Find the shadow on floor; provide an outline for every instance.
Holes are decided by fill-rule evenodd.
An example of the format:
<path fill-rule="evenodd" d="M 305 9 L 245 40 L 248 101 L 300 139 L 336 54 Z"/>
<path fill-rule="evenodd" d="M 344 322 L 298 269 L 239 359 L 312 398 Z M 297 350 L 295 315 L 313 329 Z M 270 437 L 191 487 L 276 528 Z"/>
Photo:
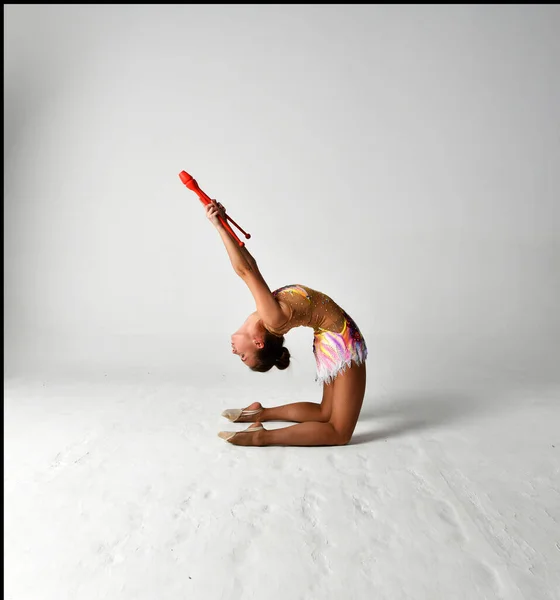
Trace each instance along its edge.
<path fill-rule="evenodd" d="M 371 397 L 366 397 L 363 409 L 359 419 L 359 423 L 368 422 L 376 423 L 376 427 L 370 431 L 355 434 L 352 439 L 351 444 L 359 444 L 397 437 L 410 432 L 438 428 L 448 424 L 461 422 L 473 418 L 479 418 L 488 413 L 497 411 L 511 405 L 511 401 L 506 401 L 505 396 L 500 403 L 495 396 L 491 399 L 459 394 L 455 392 L 421 392 L 402 395 L 390 396 L 379 401 Z"/>

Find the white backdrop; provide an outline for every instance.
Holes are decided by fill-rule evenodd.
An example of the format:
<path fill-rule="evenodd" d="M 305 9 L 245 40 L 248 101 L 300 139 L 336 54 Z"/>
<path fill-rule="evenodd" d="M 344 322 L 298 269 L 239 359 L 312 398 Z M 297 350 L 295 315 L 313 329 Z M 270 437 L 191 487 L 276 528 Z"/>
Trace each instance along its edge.
<path fill-rule="evenodd" d="M 248 245 L 272 288 L 297 281 L 329 293 L 355 318 L 368 340 L 376 384 L 385 388 L 452 385 L 546 383 L 558 379 L 557 358 L 559 350 L 560 98 L 559 6 L 215 5 L 5 5 L 4 269 L 5 375 L 33 377 L 45 373 L 140 376 L 148 373 L 189 379 L 231 375 L 242 382 L 277 376 L 249 373 L 230 352 L 229 336 L 254 307 L 195 195 L 181 184 L 177 174 L 184 168 L 253 236 Z M 292 331 L 285 341 L 295 357 L 289 377 L 306 382 L 313 377 L 310 331 Z"/>
<path fill-rule="evenodd" d="M 6 599 L 28 600 L 279 599 L 558 600 L 560 317 L 560 7 L 519 5 L 97 5 L 5 5 L 4 306 Z M 248 244 L 271 288 L 299 282 L 328 293 L 355 318 L 369 343 L 368 389 L 352 441 L 348 446 L 243 448 L 224 443 L 217 431 L 245 429 L 220 417 L 224 408 L 320 400 L 321 387 L 314 383 L 311 330 L 297 329 L 285 336 L 294 360 L 287 372 L 252 373 L 230 351 L 229 336 L 255 307 L 195 194 L 180 182 L 184 169 L 253 236 Z"/>

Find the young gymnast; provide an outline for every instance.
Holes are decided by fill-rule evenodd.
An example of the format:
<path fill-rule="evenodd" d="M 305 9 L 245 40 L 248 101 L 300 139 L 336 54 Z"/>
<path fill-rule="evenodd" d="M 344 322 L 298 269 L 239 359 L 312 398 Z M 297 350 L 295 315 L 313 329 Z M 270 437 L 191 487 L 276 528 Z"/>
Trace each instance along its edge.
<path fill-rule="evenodd" d="M 285 334 L 294 327 L 303 326 L 312 328 L 314 332 L 313 350 L 317 367 L 317 380 L 323 383 L 322 403 L 298 402 L 265 409 L 258 401 L 243 409 L 229 409 L 221 413 L 231 421 L 238 423 L 253 423 L 248 429 L 238 432 L 221 432 L 217 435 L 231 444 L 248 446 L 267 446 L 271 445 L 300 446 L 345 445 L 351 440 L 362 406 L 366 385 L 366 369 L 367 347 L 364 339 L 354 320 L 327 295 L 302 285 L 289 285 L 271 292 L 253 257 L 245 247 L 236 243 L 218 218 L 225 222 L 226 212 L 222 205 L 213 200 L 205 207 L 207 217 L 219 232 L 235 271 L 247 285 L 255 300 L 256 309 L 231 337 L 232 352 L 253 371 L 267 372 L 274 366 L 282 370 L 288 367 L 291 353 L 283 346 Z M 298 424 L 270 430 L 263 427 L 262 423 L 268 421 L 289 421 Z"/>

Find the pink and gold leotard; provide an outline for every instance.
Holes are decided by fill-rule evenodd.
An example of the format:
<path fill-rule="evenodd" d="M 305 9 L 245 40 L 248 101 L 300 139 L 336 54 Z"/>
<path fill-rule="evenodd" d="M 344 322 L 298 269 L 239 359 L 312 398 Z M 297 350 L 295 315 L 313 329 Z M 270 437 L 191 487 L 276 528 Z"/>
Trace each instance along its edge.
<path fill-rule="evenodd" d="M 267 328 L 272 334 L 283 335 L 293 328 L 301 326 L 311 327 L 314 331 L 313 352 L 315 357 L 317 369 L 316 381 L 328 384 L 353 364 L 360 365 L 367 359 L 367 347 L 364 339 L 358 327 L 352 318 L 337 304 L 327 295 L 303 285 L 296 284 L 282 287 L 272 292 L 281 305 L 287 308 L 290 317 L 284 326 L 278 329 Z"/>

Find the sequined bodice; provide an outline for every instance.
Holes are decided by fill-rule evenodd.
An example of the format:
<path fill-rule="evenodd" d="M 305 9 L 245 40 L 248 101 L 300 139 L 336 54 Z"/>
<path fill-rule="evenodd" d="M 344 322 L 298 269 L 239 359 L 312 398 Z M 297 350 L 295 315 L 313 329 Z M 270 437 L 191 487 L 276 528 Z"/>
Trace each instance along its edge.
<path fill-rule="evenodd" d="M 273 294 L 281 305 L 288 308 L 290 317 L 284 326 L 278 329 L 267 328 L 274 334 L 283 335 L 293 328 L 301 326 L 311 327 L 316 331 L 324 330 L 338 333 L 343 329 L 345 320 L 348 316 L 343 309 L 339 306 L 329 297 L 323 293 L 302 285 L 297 284 L 285 286 L 274 291 Z"/>

